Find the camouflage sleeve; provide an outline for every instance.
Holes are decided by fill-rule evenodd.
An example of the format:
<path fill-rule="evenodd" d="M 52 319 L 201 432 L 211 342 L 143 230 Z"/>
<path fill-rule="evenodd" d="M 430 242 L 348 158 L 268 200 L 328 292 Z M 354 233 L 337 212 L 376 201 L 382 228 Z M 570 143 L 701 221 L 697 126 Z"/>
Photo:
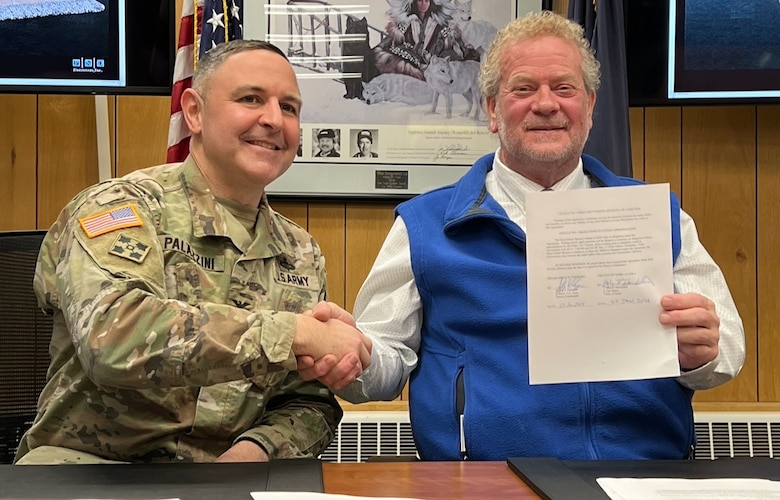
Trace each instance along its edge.
<path fill-rule="evenodd" d="M 291 373 L 280 391 L 268 401 L 266 411 L 258 425 L 241 434 L 235 441 L 248 439 L 262 446 L 271 459 L 316 457 L 323 452 L 334 438 L 337 426 L 343 415 L 342 409 L 330 391 L 319 383 L 303 382 L 296 373 Z"/>
<path fill-rule="evenodd" d="M 266 378 L 269 363 L 277 363 L 286 370 L 296 370 L 296 363 L 291 348 L 296 322 L 295 313 L 266 310 L 246 310 L 223 304 L 204 302 L 194 305 L 167 298 L 164 275 L 163 254 L 156 233 L 155 217 L 160 217 L 155 198 L 136 186 L 125 183 L 96 194 L 78 199 L 65 208 L 44 242 L 36 274 L 36 288 L 40 302 L 50 308 L 60 309 L 81 363 L 95 384 L 114 387 L 147 388 L 182 386 L 206 386 L 227 381 Z M 121 234 L 136 241 L 148 242 L 149 247 L 142 262 L 137 264 L 110 255 L 110 247 L 120 231 L 88 238 L 78 219 L 126 203 L 129 199 L 143 225 L 122 229 Z"/>

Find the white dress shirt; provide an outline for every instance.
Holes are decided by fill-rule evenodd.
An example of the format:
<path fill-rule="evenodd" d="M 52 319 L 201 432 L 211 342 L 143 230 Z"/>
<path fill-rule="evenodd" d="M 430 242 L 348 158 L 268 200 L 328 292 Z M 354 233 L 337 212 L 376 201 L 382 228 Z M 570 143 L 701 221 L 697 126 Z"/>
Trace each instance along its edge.
<path fill-rule="evenodd" d="M 409 239 L 406 227 L 401 217 L 396 217 L 373 266 L 357 296 L 354 312 L 358 328 L 373 341 L 372 363 L 354 383 L 336 394 L 353 403 L 375 400 L 393 400 L 400 394 L 418 360 L 417 353 L 421 344 L 422 303 L 412 270 Z M 745 356 L 745 342 L 742 322 L 721 271 L 701 243 L 692 218 L 681 209 L 680 222 L 682 248 L 672 270 L 675 293 L 698 293 L 714 301 L 720 321 L 719 355 L 716 359 L 694 370 L 683 372 L 678 380 L 683 386 L 696 390 L 709 389 L 732 379 L 742 367 Z M 527 192 L 541 191 L 543 187 L 512 171 L 501 162 L 496 153 L 492 171 L 487 172 L 486 187 L 488 192 L 522 230 L 526 230 L 525 196 Z M 592 188 L 580 161 L 576 169 L 552 187 L 553 191 Z"/>

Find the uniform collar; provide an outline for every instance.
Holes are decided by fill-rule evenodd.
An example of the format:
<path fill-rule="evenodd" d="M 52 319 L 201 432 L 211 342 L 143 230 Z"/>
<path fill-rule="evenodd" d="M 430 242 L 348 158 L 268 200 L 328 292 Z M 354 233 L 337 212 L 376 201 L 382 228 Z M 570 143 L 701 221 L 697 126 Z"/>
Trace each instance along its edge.
<path fill-rule="evenodd" d="M 282 254 L 294 258 L 294 251 L 291 243 L 279 221 L 280 216 L 270 206 L 264 194 L 259 204 L 259 213 L 255 226 L 255 240 L 249 239 L 243 226 L 225 207 L 216 200 L 205 178 L 192 157 L 188 156 L 181 166 L 180 180 L 189 200 L 192 216 L 192 233 L 197 238 L 215 236 L 229 238 L 246 256 L 254 258 L 265 258 Z"/>

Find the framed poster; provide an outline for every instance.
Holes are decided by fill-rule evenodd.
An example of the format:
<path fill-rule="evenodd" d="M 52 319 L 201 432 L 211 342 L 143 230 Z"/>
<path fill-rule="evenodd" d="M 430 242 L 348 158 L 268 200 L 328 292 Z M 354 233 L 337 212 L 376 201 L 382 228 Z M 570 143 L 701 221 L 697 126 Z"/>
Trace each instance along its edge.
<path fill-rule="evenodd" d="M 266 188 L 270 195 L 344 197 L 408 197 L 457 181 L 480 156 L 497 150 L 498 139 L 489 131 L 478 84 L 479 62 L 496 33 L 507 20 L 541 8 L 542 1 L 472 0 L 355 0 L 268 0 L 245 3 L 244 38 L 265 39 L 284 50 L 295 70 L 304 102 L 301 117 L 301 141 L 296 159 L 289 171 Z"/>

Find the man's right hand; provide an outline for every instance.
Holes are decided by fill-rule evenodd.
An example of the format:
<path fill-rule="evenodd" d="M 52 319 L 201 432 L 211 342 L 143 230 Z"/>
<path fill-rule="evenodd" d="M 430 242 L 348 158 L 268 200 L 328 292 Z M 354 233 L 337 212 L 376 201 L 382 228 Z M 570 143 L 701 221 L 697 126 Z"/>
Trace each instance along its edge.
<path fill-rule="evenodd" d="M 354 381 L 371 362 L 371 341 L 356 329 L 354 318 L 346 311 L 337 305 L 329 302 L 319 302 L 312 311 L 306 313 L 302 316 L 321 322 L 328 330 L 319 334 L 327 336 L 333 335 L 342 336 L 344 332 L 344 327 L 350 327 L 360 340 L 361 344 L 349 344 L 335 339 L 317 339 L 323 341 L 321 346 L 331 345 L 330 350 L 319 356 L 314 352 L 303 352 L 306 348 L 297 349 L 294 341 L 293 349 L 297 356 L 299 374 L 305 380 L 311 380 L 315 379 L 334 390 L 342 389 Z M 346 342 L 354 341 L 354 338 L 348 338 Z M 352 345 L 352 349 L 343 350 Z M 301 321 L 299 317 L 299 332 Z M 343 324 L 338 326 L 334 322 Z"/>
<path fill-rule="evenodd" d="M 316 304 L 314 308 L 310 311 L 305 312 L 304 314 L 309 314 L 321 321 L 325 322 L 331 319 L 336 319 L 356 328 L 356 323 L 353 316 L 335 303 L 322 301 Z"/>

